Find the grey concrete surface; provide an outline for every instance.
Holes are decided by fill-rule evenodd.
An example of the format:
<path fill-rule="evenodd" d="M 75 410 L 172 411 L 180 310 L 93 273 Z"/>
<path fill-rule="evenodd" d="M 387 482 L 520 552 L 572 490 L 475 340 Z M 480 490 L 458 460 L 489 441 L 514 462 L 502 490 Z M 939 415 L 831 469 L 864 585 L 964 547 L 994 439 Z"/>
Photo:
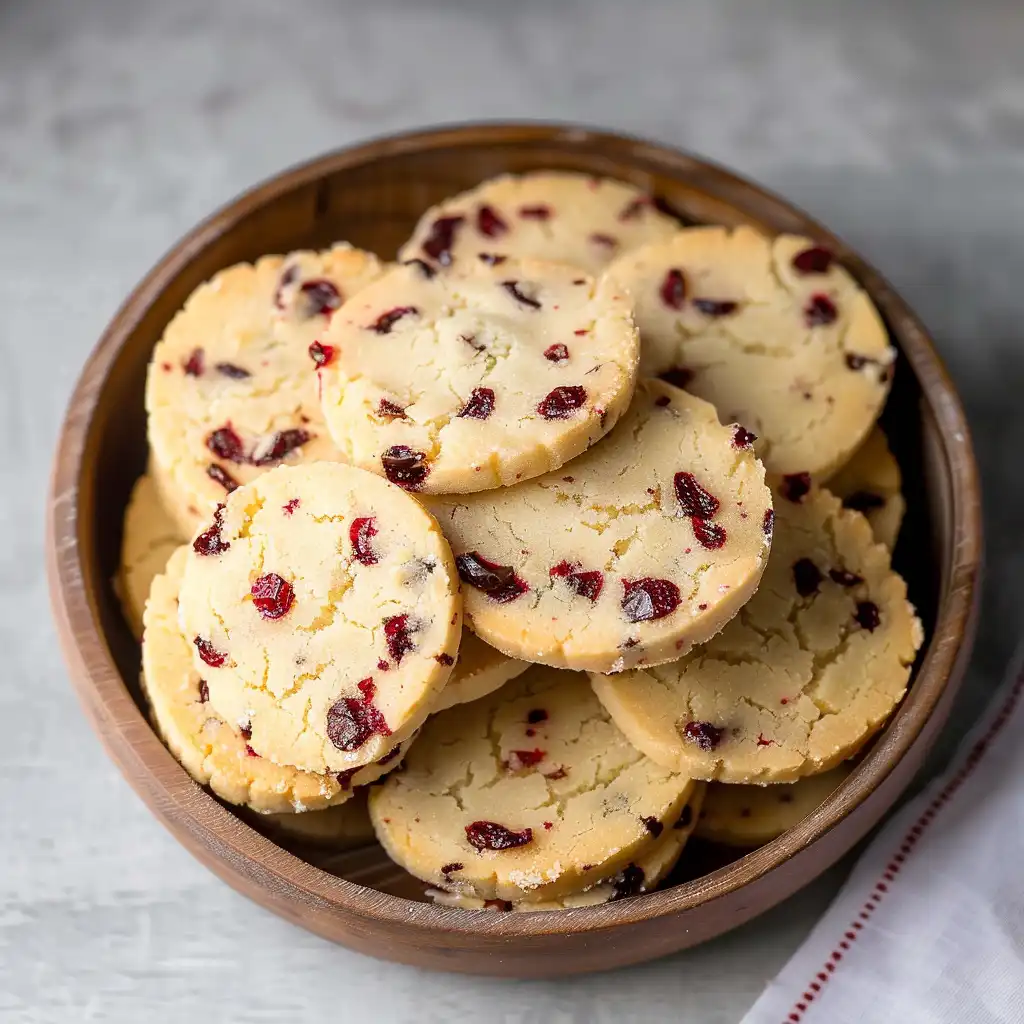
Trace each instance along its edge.
<path fill-rule="evenodd" d="M 842 868 L 761 920 L 701 949 L 626 971 L 562 982 L 516 983 L 443 976 L 373 961 L 305 934 L 237 896 L 206 872 L 158 826 L 104 756 L 73 699 L 50 624 L 42 567 L 44 493 L 52 451 L 66 397 L 99 332 L 129 288 L 178 235 L 233 194 L 285 165 L 370 135 L 439 121 L 524 116 L 577 120 L 638 133 L 694 149 L 755 177 L 812 211 L 878 264 L 930 324 L 968 403 L 985 477 L 990 563 L 980 640 L 969 687 L 943 745 L 945 751 L 973 718 L 1007 659 L 1021 620 L 1021 462 L 1024 290 L 1024 13 L 1018 3 L 867 0 L 857 3 L 613 0 L 365 0 L 359 4 L 265 0 L 0 0 L 0 804 L 0 1020 L 33 1024 L 309 1020 L 573 1022 L 655 1020 L 735 1023 L 823 909 L 842 877 Z"/>

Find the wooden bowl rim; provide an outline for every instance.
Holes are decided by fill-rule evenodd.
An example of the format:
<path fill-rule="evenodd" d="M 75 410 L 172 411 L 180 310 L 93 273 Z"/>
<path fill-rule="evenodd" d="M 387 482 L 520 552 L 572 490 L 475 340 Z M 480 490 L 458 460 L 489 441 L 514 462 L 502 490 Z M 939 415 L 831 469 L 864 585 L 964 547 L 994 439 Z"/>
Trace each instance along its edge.
<path fill-rule="evenodd" d="M 69 402 L 54 460 L 47 525 L 47 571 L 53 612 L 74 687 L 97 734 L 131 785 L 163 822 L 213 834 L 220 845 L 275 876 L 290 900 L 296 888 L 323 911 L 345 911 L 371 921 L 397 922 L 424 932 L 503 937 L 596 932 L 689 910 L 723 897 L 777 868 L 825 834 L 877 789 L 912 745 L 970 648 L 980 580 L 982 537 L 979 481 L 967 421 L 957 392 L 923 325 L 881 275 L 815 220 L 781 197 L 701 157 L 650 141 L 576 125 L 533 122 L 487 122 L 443 126 L 389 135 L 322 155 L 277 174 L 235 198 L 187 233 L 138 284 L 112 319 L 89 358 Z M 473 914 L 401 898 L 341 879 L 302 861 L 246 825 L 201 788 L 180 767 L 173 783 L 157 777 L 153 764 L 177 765 L 130 695 L 109 650 L 94 597 L 83 584 L 83 538 L 79 536 L 77 507 L 96 406 L 114 361 L 154 300 L 193 257 L 259 206 L 330 175 L 386 157 L 442 148 L 513 143 L 581 143 L 631 163 L 646 157 L 667 174 L 700 167 L 715 175 L 714 195 L 724 195 L 742 211 L 755 202 L 801 220 L 807 234 L 834 248 L 873 298 L 918 379 L 924 400 L 931 406 L 951 478 L 950 565 L 942 581 L 935 626 L 915 675 L 912 691 L 863 762 L 814 813 L 774 841 L 701 878 L 637 898 L 589 908 L 533 914 Z"/>

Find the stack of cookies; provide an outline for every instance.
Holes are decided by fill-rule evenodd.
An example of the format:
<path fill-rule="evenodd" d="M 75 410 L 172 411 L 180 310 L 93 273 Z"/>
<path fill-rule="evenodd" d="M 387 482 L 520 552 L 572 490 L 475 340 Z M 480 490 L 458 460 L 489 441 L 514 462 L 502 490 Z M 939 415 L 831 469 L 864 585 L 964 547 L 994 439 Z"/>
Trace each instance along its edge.
<path fill-rule="evenodd" d="M 899 470 L 876 423 L 889 391 L 895 354 L 873 304 L 830 252 L 801 237 L 769 238 L 747 227 L 683 227 L 647 194 L 621 182 L 548 172 L 493 179 L 426 212 L 393 265 L 344 244 L 230 267 L 199 287 L 168 326 L 151 359 L 146 397 L 150 462 L 127 507 L 119 588 L 128 620 L 142 639 L 143 684 L 159 734 L 194 780 L 288 832 L 334 847 L 376 839 L 442 905 L 518 912 L 578 907 L 649 891 L 676 866 L 691 835 L 747 848 L 773 839 L 824 799 L 903 697 L 923 631 L 890 560 L 903 512 Z"/>

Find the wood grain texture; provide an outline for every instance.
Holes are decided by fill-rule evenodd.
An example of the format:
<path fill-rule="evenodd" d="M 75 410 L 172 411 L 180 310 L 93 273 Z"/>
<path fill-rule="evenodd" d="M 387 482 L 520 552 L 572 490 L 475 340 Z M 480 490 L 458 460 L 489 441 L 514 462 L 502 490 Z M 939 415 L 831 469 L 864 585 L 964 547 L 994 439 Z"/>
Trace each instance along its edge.
<path fill-rule="evenodd" d="M 54 611 L 65 655 L 86 713 L 118 767 L 158 817 L 188 849 L 232 886 L 289 920 L 365 952 L 421 966 L 518 977 L 562 975 L 637 962 L 704 941 L 747 920 L 795 891 L 835 861 L 873 826 L 914 775 L 948 713 L 973 637 L 981 545 L 979 489 L 969 434 L 957 395 L 920 322 L 880 276 L 830 233 L 782 200 L 713 165 L 650 143 L 576 128 L 530 124 L 472 126 L 392 137 L 323 157 L 263 183 L 201 224 L 161 261 L 121 308 L 91 357 L 70 404 L 54 469 L 48 528 L 48 567 Z M 170 317 L 194 286 L 225 265 L 267 252 L 322 245 L 341 237 L 390 257 L 425 206 L 497 172 L 557 166 L 622 178 L 667 198 L 689 222 L 753 223 L 764 230 L 802 232 L 831 247 L 875 299 L 900 349 L 900 364 L 884 423 L 906 473 L 910 515 L 898 561 L 928 627 L 929 639 L 906 701 L 859 768 L 818 811 L 773 843 L 709 874 L 641 898 L 556 915 L 467 914 L 435 907 L 347 880 L 372 878 L 376 853 L 355 855 L 321 870 L 262 837 L 189 780 L 156 738 L 140 710 L 135 683 L 137 652 L 120 619 L 108 582 L 116 560 L 121 509 L 143 461 L 142 383 L 148 354 Z"/>

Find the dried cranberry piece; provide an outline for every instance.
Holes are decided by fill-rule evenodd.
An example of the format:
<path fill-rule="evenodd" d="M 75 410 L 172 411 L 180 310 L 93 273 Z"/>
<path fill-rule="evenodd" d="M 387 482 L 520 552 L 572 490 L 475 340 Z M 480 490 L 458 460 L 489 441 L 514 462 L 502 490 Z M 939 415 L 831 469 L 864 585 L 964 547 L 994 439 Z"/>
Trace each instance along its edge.
<path fill-rule="evenodd" d="M 875 363 L 878 361 L 869 357 L 853 353 L 846 353 L 845 358 L 845 362 L 848 368 L 853 371 L 858 371 L 866 365 Z"/>
<path fill-rule="evenodd" d="M 220 458 L 237 463 L 246 461 L 242 439 L 229 424 L 213 430 L 206 438 L 206 445 L 208 449 Z"/>
<path fill-rule="evenodd" d="M 751 449 L 758 436 L 741 425 L 736 424 L 733 431 L 732 442 L 733 447 L 737 449 Z"/>
<path fill-rule="evenodd" d="M 208 477 L 223 487 L 228 494 L 238 488 L 239 484 L 223 467 L 216 463 L 212 463 L 207 467 L 206 472 Z"/>
<path fill-rule="evenodd" d="M 507 232 L 508 228 L 506 223 L 491 206 L 485 204 L 480 206 L 477 212 L 477 228 L 481 234 L 491 237 L 497 237 Z"/>
<path fill-rule="evenodd" d="M 829 577 L 837 584 L 844 587 L 853 587 L 863 582 L 864 578 L 845 569 L 838 569 L 834 568 L 829 570 Z"/>
<path fill-rule="evenodd" d="M 214 513 L 214 519 L 212 525 L 196 537 L 193 543 L 193 549 L 198 555 L 211 556 L 219 554 L 229 549 L 230 544 L 222 539 L 221 533 L 224 504 L 218 504 Z"/>
<path fill-rule="evenodd" d="M 819 246 L 812 246 L 799 252 L 793 257 L 791 264 L 794 270 L 801 275 L 823 274 L 828 272 L 834 259 L 833 254 L 826 248 Z"/>
<path fill-rule="evenodd" d="M 521 847 L 530 843 L 533 838 L 532 829 L 526 828 L 517 832 L 495 822 L 487 821 L 476 821 L 465 827 L 465 831 L 468 842 L 478 851 L 489 850 L 497 851 Z"/>
<path fill-rule="evenodd" d="M 574 412 L 585 405 L 587 398 L 587 391 L 581 386 L 559 386 L 552 390 L 537 406 L 538 413 L 545 419 L 566 419 L 571 417 Z"/>
<path fill-rule="evenodd" d="M 464 866 L 463 862 L 452 862 L 442 866 L 440 872 L 445 878 L 446 880 L 450 881 L 450 875 L 454 872 L 463 870 Z"/>
<path fill-rule="evenodd" d="M 502 264 L 507 261 L 507 256 L 499 254 L 482 253 L 478 253 L 478 259 L 487 266 L 497 266 Z"/>
<path fill-rule="evenodd" d="M 307 310 L 306 315 L 310 317 L 316 315 L 329 315 L 339 308 L 342 302 L 340 293 L 335 285 L 331 281 L 324 279 L 305 281 L 300 287 L 300 292 L 304 296 Z"/>
<path fill-rule="evenodd" d="M 518 213 L 521 218 L 543 221 L 549 220 L 552 215 L 552 211 L 550 207 L 546 205 L 540 204 L 539 205 L 523 206 L 519 208 Z"/>
<path fill-rule="evenodd" d="M 644 870 L 636 864 L 631 863 L 625 867 L 613 881 L 614 894 L 612 899 L 619 899 L 637 895 L 643 891 L 645 876 Z"/>
<path fill-rule="evenodd" d="M 277 573 L 269 573 L 261 576 L 254 581 L 251 588 L 251 593 L 254 605 L 264 619 L 273 620 L 279 619 L 289 611 L 294 601 L 294 591 L 292 586 Z"/>
<path fill-rule="evenodd" d="M 667 271 L 660 287 L 660 296 L 665 305 L 674 310 L 681 310 L 685 303 L 687 288 L 685 276 L 682 271 L 676 268 L 672 268 Z"/>
<path fill-rule="evenodd" d="M 215 369 L 223 376 L 236 380 L 242 380 L 251 377 L 251 373 L 243 367 L 227 362 L 220 362 L 215 365 Z"/>
<path fill-rule="evenodd" d="M 427 256 L 444 266 L 450 265 L 452 259 L 450 251 L 454 242 L 455 234 L 464 222 L 464 217 L 460 216 L 440 217 L 432 224 L 429 234 L 421 247 Z"/>
<path fill-rule="evenodd" d="M 390 334 L 395 323 L 407 316 L 419 314 L 417 307 L 409 306 L 396 307 L 381 314 L 373 324 L 369 325 L 369 329 L 373 330 L 380 335 Z"/>
<path fill-rule="evenodd" d="M 308 442 L 314 436 L 302 428 L 291 428 L 275 432 L 268 440 L 254 451 L 250 459 L 253 465 L 264 466 L 280 461 L 293 451 Z"/>
<path fill-rule="evenodd" d="M 561 343 L 555 343 L 546 348 L 543 354 L 546 359 L 555 363 L 566 362 L 569 358 L 569 351 L 566 345 Z"/>
<path fill-rule="evenodd" d="M 639 622 L 662 618 L 673 612 L 681 602 L 681 596 L 678 587 L 669 580 L 646 577 L 638 579 L 627 579 L 623 581 L 624 593 L 622 607 L 627 619 L 632 622 Z"/>
<path fill-rule="evenodd" d="M 719 524 L 713 523 L 700 517 L 694 516 L 690 520 L 696 538 L 703 547 L 710 550 L 717 550 L 724 546 L 727 538 L 727 530 Z"/>
<path fill-rule="evenodd" d="M 209 690 L 207 682 L 201 678 L 198 682 L 199 703 L 205 703 L 209 701 Z"/>
<path fill-rule="evenodd" d="M 325 345 L 316 339 L 309 345 L 308 352 L 315 365 L 319 368 L 327 365 L 333 360 L 336 353 L 335 347 L 330 345 Z"/>
<path fill-rule="evenodd" d="M 469 399 L 457 416 L 461 418 L 474 418 L 482 420 L 488 419 L 494 410 L 495 402 L 495 392 L 489 388 L 474 388 Z"/>
<path fill-rule="evenodd" d="M 555 781 L 563 779 L 569 774 L 568 769 L 563 765 L 551 772 L 544 773 L 544 777 L 549 780 Z"/>
<path fill-rule="evenodd" d="M 688 721 L 683 728 L 684 737 L 694 743 L 704 751 L 709 752 L 717 747 L 723 738 L 725 730 L 706 722 L 694 721 Z"/>
<path fill-rule="evenodd" d="M 872 633 L 879 626 L 881 621 L 878 607 L 874 602 L 868 601 L 858 602 L 854 617 L 856 622 L 863 628 Z"/>
<path fill-rule="evenodd" d="M 382 465 L 387 479 L 407 489 L 417 489 L 426 478 L 429 472 L 425 453 L 414 450 L 406 445 L 396 445 L 387 449 L 381 456 Z"/>
<path fill-rule="evenodd" d="M 358 685 L 362 694 L 361 698 L 349 697 L 340 699 L 327 710 L 327 734 L 332 743 L 340 750 L 349 751 L 357 749 L 367 742 L 375 734 L 386 736 L 390 735 L 391 731 L 379 710 L 373 705 L 372 700 L 375 690 L 371 679 L 361 680 Z"/>
<path fill-rule="evenodd" d="M 527 307 L 535 309 L 541 309 L 541 304 L 536 299 L 522 292 L 519 287 L 519 282 L 515 281 L 505 281 L 500 284 L 517 302 Z"/>
<path fill-rule="evenodd" d="M 781 489 L 782 496 L 791 502 L 798 503 L 810 492 L 812 482 L 810 474 L 806 472 L 785 475 L 782 480 Z"/>
<path fill-rule="evenodd" d="M 659 379 L 681 389 L 685 389 L 689 383 L 691 383 L 695 375 L 693 371 L 682 367 L 676 367 L 659 374 Z"/>
<path fill-rule="evenodd" d="M 518 597 L 529 589 L 527 584 L 517 576 L 513 568 L 492 562 L 482 556 L 476 550 L 456 556 L 456 565 L 460 578 L 466 583 L 480 590 L 499 603 L 505 603 Z"/>
<path fill-rule="evenodd" d="M 617 248 L 619 244 L 616 238 L 609 235 L 601 233 L 592 233 L 589 237 L 591 242 L 606 249 L 613 250 Z"/>
<path fill-rule="evenodd" d="M 773 509 L 767 509 L 764 514 L 762 528 L 764 534 L 767 540 L 771 540 L 773 535 L 775 514 Z"/>
<path fill-rule="evenodd" d="M 377 411 L 377 415 L 385 418 L 392 419 L 407 418 L 405 409 L 397 404 L 386 398 L 382 398 L 379 402 Z"/>
<path fill-rule="evenodd" d="M 680 505 L 680 510 L 683 515 L 705 519 L 713 518 L 720 508 L 720 501 L 704 488 L 700 484 L 692 473 L 683 471 L 675 474 L 674 479 L 674 489 Z"/>
<path fill-rule="evenodd" d="M 545 751 L 536 748 L 532 750 L 514 750 L 510 751 L 508 759 L 506 763 L 508 771 L 513 772 L 519 771 L 534 766 L 542 761 L 546 755 Z"/>
<path fill-rule="evenodd" d="M 835 322 L 838 317 L 838 310 L 831 298 L 824 294 L 819 293 L 811 296 L 803 310 L 805 322 L 808 327 L 821 326 L 826 326 Z"/>
<path fill-rule="evenodd" d="M 201 348 L 195 348 L 183 364 L 183 370 L 186 375 L 197 377 L 201 376 L 204 372 L 204 350 Z"/>
<path fill-rule="evenodd" d="M 673 826 L 673 829 L 688 829 L 692 823 L 693 817 L 692 807 L 688 804 L 683 807 L 678 819 Z"/>
<path fill-rule="evenodd" d="M 348 791 L 351 787 L 352 779 L 361 769 L 357 767 L 340 771 L 335 774 L 335 778 L 342 791 Z"/>
<path fill-rule="evenodd" d="M 640 818 L 647 831 L 656 838 L 662 833 L 664 826 L 662 822 L 657 817 L 651 816 L 645 816 Z"/>
<path fill-rule="evenodd" d="M 451 655 L 445 652 L 435 656 L 435 661 L 446 667 L 454 665 L 456 659 Z"/>
<path fill-rule="evenodd" d="M 704 315 L 710 317 L 721 317 L 734 313 L 738 307 L 738 302 L 727 300 L 717 300 L 702 298 L 695 298 L 693 301 L 694 306 Z"/>
<path fill-rule="evenodd" d="M 252 731 L 251 723 L 248 722 L 239 726 L 239 732 L 243 739 L 247 740 L 251 739 Z"/>
<path fill-rule="evenodd" d="M 356 560 L 366 566 L 373 565 L 378 562 L 378 557 L 371 546 L 371 538 L 377 534 L 374 517 L 361 517 L 353 520 L 350 526 L 349 536 L 353 549 L 353 554 Z"/>
<path fill-rule="evenodd" d="M 404 261 L 403 265 L 417 268 L 424 279 L 430 280 L 435 276 L 436 272 L 434 268 L 424 261 L 418 258 L 414 258 Z"/>
<path fill-rule="evenodd" d="M 400 663 L 404 655 L 414 650 L 416 646 L 411 635 L 415 628 L 410 626 L 410 618 L 408 614 L 403 614 L 384 618 L 384 632 L 386 644 L 390 655 L 396 664 Z"/>
<path fill-rule="evenodd" d="M 581 567 L 578 563 L 574 564 L 567 561 L 563 561 L 550 569 L 549 573 L 551 577 L 564 579 L 567 585 L 577 594 L 588 599 L 592 602 L 596 602 L 602 591 L 604 583 L 604 575 L 600 570 L 581 571 Z"/>
<path fill-rule="evenodd" d="M 527 714 L 526 721 L 531 724 L 538 724 L 541 722 L 548 720 L 549 716 L 547 710 L 538 708 L 539 709 L 531 709 Z"/>
<path fill-rule="evenodd" d="M 864 513 L 883 507 L 886 502 L 883 496 L 867 491 L 857 491 L 843 499 L 842 506 Z"/>
<path fill-rule="evenodd" d="M 215 649 L 210 641 L 199 636 L 195 636 L 193 642 L 196 647 L 202 661 L 206 664 L 212 667 L 221 667 L 225 662 L 227 658 L 226 654 Z"/>
<path fill-rule="evenodd" d="M 808 558 L 801 558 L 794 563 L 792 568 L 794 584 L 798 593 L 801 597 L 808 597 L 818 592 L 823 576 L 814 562 Z"/>

